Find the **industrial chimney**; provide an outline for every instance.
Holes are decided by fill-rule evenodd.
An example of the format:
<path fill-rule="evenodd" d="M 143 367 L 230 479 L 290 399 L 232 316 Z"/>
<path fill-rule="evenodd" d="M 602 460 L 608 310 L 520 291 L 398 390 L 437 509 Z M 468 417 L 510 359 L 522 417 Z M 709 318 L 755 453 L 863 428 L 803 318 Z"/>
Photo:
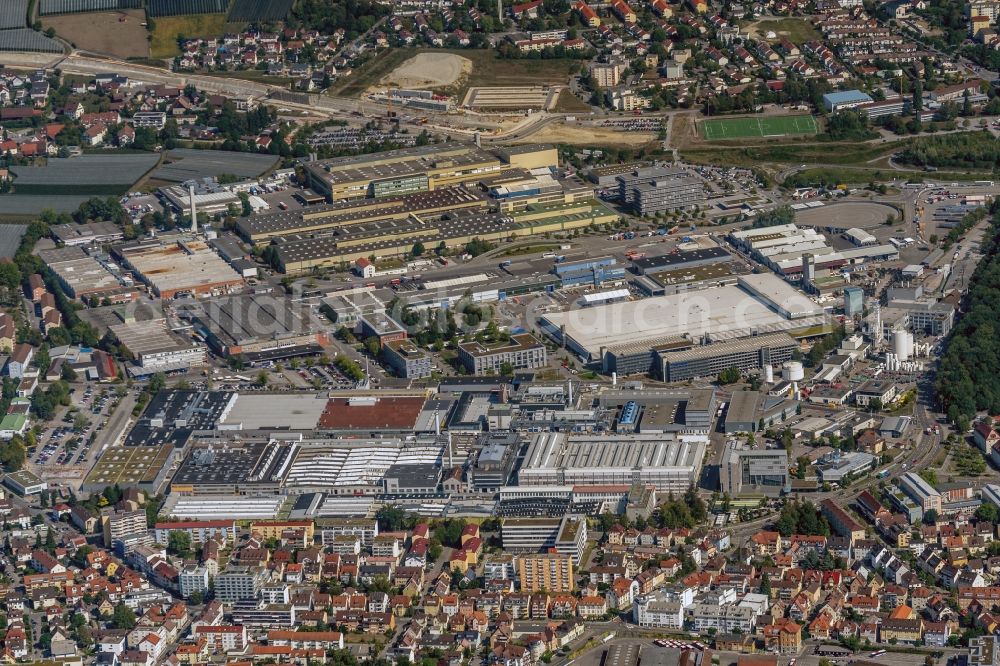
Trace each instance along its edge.
<path fill-rule="evenodd" d="M 197 233 L 197 213 L 195 199 L 195 188 L 192 184 L 189 188 L 189 202 L 191 221 L 191 233 Z"/>

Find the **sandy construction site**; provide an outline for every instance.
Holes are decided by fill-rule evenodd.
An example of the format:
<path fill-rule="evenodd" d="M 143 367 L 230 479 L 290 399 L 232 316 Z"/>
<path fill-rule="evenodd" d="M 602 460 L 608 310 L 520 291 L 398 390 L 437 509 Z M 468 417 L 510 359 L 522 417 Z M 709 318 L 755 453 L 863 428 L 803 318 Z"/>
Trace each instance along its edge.
<path fill-rule="evenodd" d="M 472 60 L 450 53 L 421 53 L 407 60 L 378 82 L 379 87 L 397 87 L 407 89 L 434 89 L 450 86 L 469 74 L 472 69 Z"/>
<path fill-rule="evenodd" d="M 614 129 L 576 123 L 551 122 L 544 125 L 540 130 L 513 141 L 513 143 L 563 143 L 573 145 L 591 146 L 608 145 L 621 145 L 633 147 L 642 146 L 657 139 L 656 133 L 651 132 L 619 131 Z"/>

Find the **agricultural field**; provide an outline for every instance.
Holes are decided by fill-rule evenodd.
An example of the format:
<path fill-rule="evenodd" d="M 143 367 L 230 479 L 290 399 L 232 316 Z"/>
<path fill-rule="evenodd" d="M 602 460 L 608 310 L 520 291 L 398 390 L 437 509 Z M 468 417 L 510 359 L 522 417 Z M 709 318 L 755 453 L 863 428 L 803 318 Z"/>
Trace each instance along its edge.
<path fill-rule="evenodd" d="M 58 212 L 73 212 L 90 197 L 83 195 L 50 195 L 44 196 L 25 194 L 11 194 L 9 195 L 0 195 L 0 219 L 34 219 L 44 210 L 48 209 Z"/>
<path fill-rule="evenodd" d="M 150 174 L 151 178 L 159 181 L 176 182 L 228 174 L 241 178 L 249 178 L 258 176 L 272 168 L 276 164 L 278 157 L 272 155 L 225 151 L 188 149 L 175 149 L 168 152 L 162 165 Z"/>
<path fill-rule="evenodd" d="M 185 16 L 192 15 L 218 13 L 224 14 L 228 8 L 229 0 L 148 0 L 147 10 L 150 17 Z"/>
<path fill-rule="evenodd" d="M 142 9 L 142 0 L 40 0 L 38 7 L 39 16 L 62 14 L 97 12 L 136 9 Z"/>
<path fill-rule="evenodd" d="M 0 4 L 0 30 L 26 27 L 27 23 L 27 15 L 29 0 L 6 0 Z"/>
<path fill-rule="evenodd" d="M 15 166 L 10 168 L 15 177 L 14 184 L 15 192 L 22 195 L 86 195 L 90 196 L 115 195 L 125 191 L 159 162 L 159 154 L 122 154 L 118 155 L 86 155 L 74 158 L 50 159 L 45 166 Z"/>
<path fill-rule="evenodd" d="M 0 30 L 0 51 L 20 51 L 50 53 L 63 53 L 63 48 L 60 43 L 44 35 L 29 28 L 14 28 L 16 29 Z"/>
<path fill-rule="evenodd" d="M 27 229 L 27 225 L 23 224 L 0 224 L 0 258 L 9 260 L 13 258 Z"/>
<path fill-rule="evenodd" d="M 224 14 L 196 14 L 198 15 L 161 17 L 154 20 L 154 28 L 150 45 L 150 58 L 172 58 L 180 53 L 178 42 L 178 37 L 218 37 L 225 33 L 226 18 Z"/>
<path fill-rule="evenodd" d="M 131 9 L 121 11 L 58 15 L 42 17 L 44 28 L 53 28 L 60 37 L 80 49 L 109 55 L 124 59 L 131 58 L 145 58 L 149 56 L 150 48 L 147 31 L 143 24 L 146 18 L 142 9 Z"/>
<path fill-rule="evenodd" d="M 789 116 L 726 118 L 709 119 L 702 121 L 701 126 L 702 136 L 708 140 L 719 140 L 739 138 L 753 138 L 776 137 L 791 135 L 813 135 L 819 132 L 819 126 L 814 116 L 804 115 Z"/>
<path fill-rule="evenodd" d="M 250 23 L 272 21 L 279 21 L 285 19 L 291 11 L 293 4 L 293 0 L 235 0 L 230 10 L 227 21 L 233 23 Z"/>

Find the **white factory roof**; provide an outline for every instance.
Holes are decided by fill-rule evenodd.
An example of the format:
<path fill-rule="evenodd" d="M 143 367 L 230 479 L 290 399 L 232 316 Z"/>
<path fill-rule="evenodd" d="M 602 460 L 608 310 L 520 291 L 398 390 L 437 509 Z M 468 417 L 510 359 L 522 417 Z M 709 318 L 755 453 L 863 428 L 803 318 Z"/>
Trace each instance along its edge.
<path fill-rule="evenodd" d="M 797 231 L 798 227 L 794 224 L 790 223 L 789 224 L 779 225 L 738 231 L 734 231 L 731 235 L 735 238 L 744 239 L 748 239 L 760 236 L 767 236 L 779 233 L 785 233 Z"/>
<path fill-rule="evenodd" d="M 314 430 L 327 404 L 326 396 L 310 398 L 301 394 L 258 394 L 239 394 L 220 418 L 218 424 L 220 429 L 246 430 L 269 429 Z"/>
<path fill-rule="evenodd" d="M 336 517 L 351 516 L 367 516 L 369 513 L 374 502 L 374 497 L 370 496 L 341 496 L 327 495 L 318 509 L 316 513 L 317 516 L 332 516 Z"/>
<path fill-rule="evenodd" d="M 198 346 L 190 340 L 171 335 L 168 330 L 166 320 L 162 318 L 130 322 L 112 325 L 108 327 L 118 340 L 131 352 L 137 356 L 150 356 L 194 348 Z"/>
<path fill-rule="evenodd" d="M 776 257 L 787 254 L 800 254 L 809 252 L 817 255 L 834 251 L 826 242 L 825 239 L 820 238 L 818 239 L 804 240 L 800 242 L 786 244 L 774 245 L 761 249 L 756 249 L 761 256 L 767 257 L 773 260 Z"/>
<path fill-rule="evenodd" d="M 259 519 L 274 519 L 278 514 L 285 499 L 284 496 L 214 495 L 184 496 L 171 493 L 160 513 L 178 520 L 203 520 L 226 519 L 238 520 Z"/>
<path fill-rule="evenodd" d="M 748 239 L 749 245 L 759 252 L 763 252 L 769 248 L 794 245 L 803 243 L 826 242 L 825 237 L 814 230 L 810 228 L 790 233 L 783 233 L 778 237 L 771 237 L 761 238 L 757 240 Z"/>
<path fill-rule="evenodd" d="M 598 485 L 639 479 L 652 482 L 662 489 L 676 484 L 685 485 L 696 478 L 705 454 L 707 440 L 706 436 L 682 436 L 672 439 L 661 435 L 580 435 L 560 433 L 539 433 L 532 439 L 519 474 L 519 485 Z"/>
<path fill-rule="evenodd" d="M 790 254 L 785 254 L 775 258 L 769 259 L 774 265 L 779 267 L 783 270 L 796 266 L 801 266 L 803 262 L 801 254 L 792 253 Z M 815 262 L 817 265 L 832 262 L 845 260 L 843 254 L 839 252 L 832 252 L 814 253 Z"/>
<path fill-rule="evenodd" d="M 493 277 L 486 273 L 480 273 L 471 275 L 432 281 L 423 282 L 423 289 L 440 289 L 479 283 L 488 281 Z"/>
<path fill-rule="evenodd" d="M 846 249 L 839 252 L 844 258 L 851 259 L 866 257 L 893 256 L 894 255 L 898 256 L 898 251 L 894 246 L 886 244 Z"/>
<path fill-rule="evenodd" d="M 552 330 L 558 331 L 561 326 L 566 326 L 566 336 L 595 356 L 600 348 L 687 335 L 696 340 L 706 335 L 718 340 L 808 326 L 814 323 L 789 318 L 822 316 L 823 310 L 812 302 L 807 296 L 776 276 L 769 274 L 741 276 L 737 285 L 729 285 L 638 300 L 596 306 L 544 315 L 543 322 Z"/>
<path fill-rule="evenodd" d="M 877 242 L 877 238 L 868 232 L 858 228 L 851 228 L 844 233 L 854 242 L 859 245 L 865 245 Z"/>
<path fill-rule="evenodd" d="M 618 289 L 605 292 L 586 294 L 584 295 L 582 300 L 587 304 L 592 304 L 601 303 L 612 300 L 627 298 L 630 294 L 629 289 Z"/>

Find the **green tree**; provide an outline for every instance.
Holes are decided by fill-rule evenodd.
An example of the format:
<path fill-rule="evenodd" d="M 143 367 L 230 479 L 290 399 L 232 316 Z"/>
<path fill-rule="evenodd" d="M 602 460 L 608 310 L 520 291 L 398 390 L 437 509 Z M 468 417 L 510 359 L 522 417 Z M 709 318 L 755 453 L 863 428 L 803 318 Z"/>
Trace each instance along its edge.
<path fill-rule="evenodd" d="M 134 612 L 123 603 L 115 607 L 111 621 L 112 626 L 117 629 L 132 630 L 136 625 L 136 617 Z"/>
<path fill-rule="evenodd" d="M 166 378 L 165 374 L 161 372 L 157 372 L 151 376 L 147 386 L 147 392 L 152 395 L 154 395 L 165 388 L 166 384 Z"/>
<path fill-rule="evenodd" d="M 416 525 L 416 516 L 406 511 L 397 505 L 385 505 L 377 511 L 376 516 L 380 531 L 387 531 L 392 532 L 410 529 Z"/>
<path fill-rule="evenodd" d="M 997 506 L 988 502 L 983 502 L 977 509 L 975 515 L 978 520 L 989 522 L 995 524 L 1000 522 L 1000 510 L 998 510 Z"/>
<path fill-rule="evenodd" d="M 789 205 L 780 205 L 768 211 L 762 211 L 755 216 L 753 226 L 759 228 L 789 224 L 793 222 L 795 217 L 795 212 Z"/>
<path fill-rule="evenodd" d="M 724 385 L 732 384 L 737 382 L 741 379 L 741 374 L 738 368 L 734 367 L 730 367 L 722 371 L 718 376 L 718 383 Z"/>
<path fill-rule="evenodd" d="M 73 368 L 67 363 L 63 363 L 60 369 L 60 378 L 65 381 L 71 382 L 77 380 L 77 374 Z"/>
<path fill-rule="evenodd" d="M 447 519 L 438 525 L 435 530 L 435 534 L 446 547 L 457 548 L 461 546 L 461 535 L 467 523 L 464 519 Z"/>

